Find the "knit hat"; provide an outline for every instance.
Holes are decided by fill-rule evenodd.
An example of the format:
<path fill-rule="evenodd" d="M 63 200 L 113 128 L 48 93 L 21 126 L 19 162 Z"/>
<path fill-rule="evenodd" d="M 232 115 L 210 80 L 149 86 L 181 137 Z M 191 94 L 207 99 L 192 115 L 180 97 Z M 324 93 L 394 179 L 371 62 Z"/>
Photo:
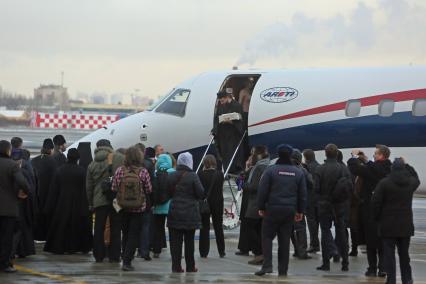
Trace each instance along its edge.
<path fill-rule="evenodd" d="M 54 149 L 54 144 L 52 140 L 53 139 L 48 138 L 43 141 L 43 145 L 42 148 L 47 150 Z"/>
<path fill-rule="evenodd" d="M 57 135 L 53 137 L 53 142 L 55 146 L 58 146 L 66 144 L 66 141 L 63 135 Z"/>
<path fill-rule="evenodd" d="M 193 159 L 192 155 L 188 152 L 184 152 L 186 153 L 183 153 L 178 156 L 177 163 L 178 167 L 180 165 L 186 166 L 192 170 L 193 168 Z"/>

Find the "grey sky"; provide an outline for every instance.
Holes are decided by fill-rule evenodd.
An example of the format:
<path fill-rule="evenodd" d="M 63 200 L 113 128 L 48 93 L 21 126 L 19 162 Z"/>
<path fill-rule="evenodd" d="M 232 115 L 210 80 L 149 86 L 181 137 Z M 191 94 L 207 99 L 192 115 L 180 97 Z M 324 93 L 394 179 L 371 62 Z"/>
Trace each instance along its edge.
<path fill-rule="evenodd" d="M 379 66 L 415 64 L 426 64 L 426 3 L 421 0 L 370 0 L 366 1 L 338 0 L 321 1 L 313 0 L 151 0 L 0 0 L 0 85 L 7 89 L 29 94 L 40 83 L 59 82 L 61 70 L 65 71 L 65 83 L 72 93 L 79 91 L 92 92 L 96 91 L 115 92 L 130 92 L 137 88 L 145 95 L 156 96 L 162 94 L 184 79 L 204 71 L 230 68 L 237 63 L 244 67 L 288 68 L 342 66 Z"/>

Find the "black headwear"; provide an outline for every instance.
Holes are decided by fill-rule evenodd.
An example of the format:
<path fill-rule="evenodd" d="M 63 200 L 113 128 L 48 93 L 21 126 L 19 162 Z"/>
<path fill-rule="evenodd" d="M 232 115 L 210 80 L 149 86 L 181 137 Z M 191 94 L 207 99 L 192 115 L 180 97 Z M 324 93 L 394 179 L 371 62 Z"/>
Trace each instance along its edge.
<path fill-rule="evenodd" d="M 79 160 L 80 156 L 78 150 L 74 148 L 72 148 L 68 150 L 67 156 L 68 162 L 72 163 L 76 163 Z"/>
<path fill-rule="evenodd" d="M 220 98 L 218 99 L 229 96 L 231 94 L 226 93 L 226 91 L 221 91 L 217 93 L 217 98 Z"/>
<path fill-rule="evenodd" d="M 43 149 L 49 150 L 54 149 L 54 144 L 52 140 L 53 139 L 48 138 L 44 140 L 43 143 Z"/>
<path fill-rule="evenodd" d="M 147 147 L 145 150 L 145 158 L 155 158 L 155 149 L 151 147 Z"/>
<path fill-rule="evenodd" d="M 63 135 L 57 135 L 53 137 L 53 141 L 54 145 L 58 146 L 66 144 L 66 141 Z"/>

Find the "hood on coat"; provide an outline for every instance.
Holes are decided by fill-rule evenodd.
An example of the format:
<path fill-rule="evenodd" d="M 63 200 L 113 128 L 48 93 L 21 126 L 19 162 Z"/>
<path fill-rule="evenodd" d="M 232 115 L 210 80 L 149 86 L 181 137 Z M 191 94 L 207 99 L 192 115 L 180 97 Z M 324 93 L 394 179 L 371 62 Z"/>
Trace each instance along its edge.
<path fill-rule="evenodd" d="M 167 154 L 162 154 L 158 156 L 156 164 L 156 168 L 157 170 L 161 169 L 163 170 L 167 170 L 173 167 L 173 163 L 171 157 Z"/>
<path fill-rule="evenodd" d="M 109 147 L 99 147 L 94 150 L 95 155 L 95 159 L 93 159 L 97 162 L 101 162 L 106 160 L 109 154 L 113 153 L 113 149 Z"/>
<path fill-rule="evenodd" d="M 389 176 L 392 181 L 393 182 L 398 185 L 401 186 L 408 185 L 410 182 L 410 173 L 404 168 L 402 169 L 393 169 Z"/>

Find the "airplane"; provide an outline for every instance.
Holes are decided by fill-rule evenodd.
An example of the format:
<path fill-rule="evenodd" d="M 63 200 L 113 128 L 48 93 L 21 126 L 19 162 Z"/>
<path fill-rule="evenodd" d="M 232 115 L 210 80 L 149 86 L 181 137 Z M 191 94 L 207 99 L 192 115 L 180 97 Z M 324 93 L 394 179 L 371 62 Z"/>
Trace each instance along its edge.
<path fill-rule="evenodd" d="M 247 81 L 251 81 L 252 93 L 248 119 L 248 141 L 250 145 L 267 145 L 272 154 L 279 144 L 286 143 L 302 150 L 309 147 L 317 152 L 317 160 L 321 162 L 324 157 L 323 149 L 329 143 L 335 143 L 342 151 L 346 161 L 349 157 L 352 149 L 359 148 L 371 158 L 376 144 L 383 144 L 389 146 L 392 152 L 392 158 L 401 156 L 418 171 L 421 181 L 421 190 L 426 191 L 426 165 L 424 161 L 426 150 L 426 66 L 406 66 L 408 67 L 303 69 L 287 70 L 264 70 L 260 69 L 219 71 L 202 73 L 176 86 L 165 97 L 148 109 L 115 122 L 88 135 L 75 142 L 70 148 L 75 148 L 86 145 L 93 154 L 98 139 L 108 139 L 115 149 L 128 147 L 141 142 L 148 146 L 160 144 L 170 152 L 176 154 L 188 151 L 194 155 L 194 168 L 202 158 L 211 140 L 210 131 L 213 126 L 213 120 L 217 101 L 216 94 L 220 91 L 231 92 L 236 99 Z"/>

